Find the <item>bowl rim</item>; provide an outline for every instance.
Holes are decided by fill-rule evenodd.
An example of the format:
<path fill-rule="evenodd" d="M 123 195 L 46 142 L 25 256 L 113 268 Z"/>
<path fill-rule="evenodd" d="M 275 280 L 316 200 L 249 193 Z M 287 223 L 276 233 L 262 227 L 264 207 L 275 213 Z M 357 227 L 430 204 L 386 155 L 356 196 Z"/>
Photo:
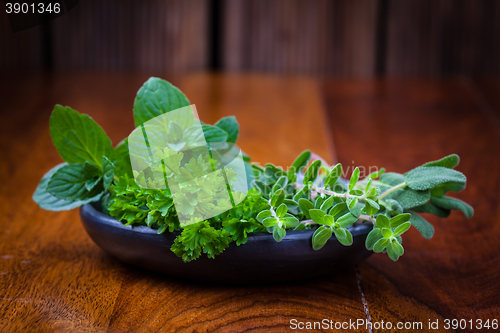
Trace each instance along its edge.
<path fill-rule="evenodd" d="M 159 237 L 164 237 L 168 235 L 176 236 L 181 234 L 182 230 L 159 234 L 157 233 L 157 229 L 142 225 L 126 225 L 115 218 L 102 212 L 99 208 L 100 204 L 99 202 L 95 202 L 84 205 L 80 208 L 80 212 L 92 218 L 100 224 L 130 232 L 141 234 L 155 235 Z M 312 234 L 318 229 L 314 228 L 315 229 L 291 230 L 287 230 L 287 235 L 282 241 L 290 241 L 296 239 L 300 239 L 312 237 Z M 348 229 L 354 237 L 355 236 L 361 234 L 366 234 L 373 229 L 373 224 L 364 221 L 360 224 L 359 221 Z M 252 232 L 247 234 L 248 239 L 257 240 L 265 240 L 274 239 L 272 233 L 264 232 Z"/>

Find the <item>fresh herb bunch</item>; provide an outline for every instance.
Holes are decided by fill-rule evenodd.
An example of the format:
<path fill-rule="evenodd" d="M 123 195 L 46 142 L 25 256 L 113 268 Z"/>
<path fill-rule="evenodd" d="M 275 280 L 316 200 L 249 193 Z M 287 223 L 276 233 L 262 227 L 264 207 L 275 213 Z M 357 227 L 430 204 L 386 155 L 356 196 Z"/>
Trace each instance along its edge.
<path fill-rule="evenodd" d="M 349 228 L 358 223 L 373 223 L 373 228 L 366 240 L 366 248 L 377 252 L 386 252 L 392 260 L 397 260 L 404 252 L 401 235 L 413 225 L 427 240 L 432 237 L 435 228 L 417 213 L 430 213 L 440 217 L 447 217 L 451 210 L 460 209 L 469 219 L 473 214 L 473 208 L 459 200 L 445 195 L 448 191 L 458 192 L 465 188 L 466 176 L 453 169 L 459 162 L 458 155 L 451 155 L 437 161 L 427 163 L 404 174 L 386 173 L 383 169 L 360 180 L 360 169 L 356 168 L 348 182 L 341 177 L 343 170 L 340 164 L 331 167 L 318 160 L 311 161 L 311 151 L 302 152 L 288 170 L 269 164 L 262 167 L 255 164 L 249 165 L 250 159 L 245 154 L 245 166 L 250 190 L 244 200 L 234 208 L 207 220 L 181 228 L 169 189 L 162 190 L 141 188 L 136 184 L 130 163 L 127 139 L 113 148 L 103 129 L 89 117 L 67 107 L 56 105 L 50 119 L 50 131 L 54 145 L 65 162 L 55 167 L 44 175 L 32 198 L 41 208 L 55 211 L 68 210 L 93 202 L 101 202 L 103 212 L 130 226 L 143 225 L 156 229 L 159 235 L 165 232 L 179 232 L 170 250 L 187 262 L 199 258 L 203 253 L 213 259 L 235 241 L 237 246 L 247 243 L 249 233 L 270 232 L 277 242 L 281 242 L 289 230 L 315 229 L 312 239 L 312 249 L 320 250 L 333 236 L 342 244 L 348 246 L 354 242 Z M 136 126 L 164 113 L 189 105 L 189 101 L 178 88 L 159 78 L 150 78 L 138 91 L 133 110 Z M 202 124 L 206 142 L 237 142 L 239 126 L 234 116 L 220 119 L 215 125 Z M 194 159 L 186 164 L 187 172 L 205 171 L 202 166 L 208 162 Z"/>

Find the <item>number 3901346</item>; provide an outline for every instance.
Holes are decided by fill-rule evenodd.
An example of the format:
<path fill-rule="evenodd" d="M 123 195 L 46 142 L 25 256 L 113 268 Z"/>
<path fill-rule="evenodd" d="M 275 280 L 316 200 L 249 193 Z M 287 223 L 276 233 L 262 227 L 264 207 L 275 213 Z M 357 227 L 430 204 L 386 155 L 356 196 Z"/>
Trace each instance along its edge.
<path fill-rule="evenodd" d="M 17 14 L 18 13 L 41 13 L 39 14 L 48 13 L 59 13 L 61 10 L 60 3 L 51 3 L 45 4 L 41 2 L 39 3 L 6 3 L 6 13 L 8 14 L 13 13 Z"/>

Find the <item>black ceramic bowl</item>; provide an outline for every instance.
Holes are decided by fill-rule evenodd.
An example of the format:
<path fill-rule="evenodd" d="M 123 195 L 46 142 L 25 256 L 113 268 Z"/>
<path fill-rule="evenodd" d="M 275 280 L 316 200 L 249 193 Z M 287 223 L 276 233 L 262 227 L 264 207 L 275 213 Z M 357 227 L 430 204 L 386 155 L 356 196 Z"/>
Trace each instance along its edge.
<path fill-rule="evenodd" d="M 222 254 L 211 260 L 205 256 L 193 261 L 185 263 L 172 252 L 170 248 L 175 238 L 180 232 L 157 234 L 156 230 L 143 226 L 136 227 L 126 226 L 115 219 L 100 212 L 97 205 L 88 204 L 81 208 L 80 213 L 83 224 L 87 232 L 94 242 L 105 251 L 123 262 L 150 270 L 185 279 L 202 281 L 228 283 L 269 283 L 293 281 L 321 276 L 332 273 L 366 258 L 372 253 L 365 248 L 365 238 L 372 228 L 371 224 L 360 224 L 349 229 L 353 236 L 353 245 L 345 247 L 332 237 L 319 252 L 312 249 L 311 240 L 314 230 L 289 231 L 281 243 L 276 242 L 271 234 L 265 233 L 249 234 L 247 244 L 238 246 L 233 242 Z"/>

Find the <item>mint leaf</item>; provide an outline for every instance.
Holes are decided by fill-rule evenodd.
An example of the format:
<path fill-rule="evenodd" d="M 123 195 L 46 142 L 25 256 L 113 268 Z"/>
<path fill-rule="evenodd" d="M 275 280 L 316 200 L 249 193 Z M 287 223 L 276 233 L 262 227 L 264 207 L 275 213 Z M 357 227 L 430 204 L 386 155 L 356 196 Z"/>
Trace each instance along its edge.
<path fill-rule="evenodd" d="M 415 190 L 424 190 L 433 188 L 440 184 L 452 181 L 457 182 L 466 183 L 466 177 L 461 173 L 455 170 L 443 167 L 437 166 L 432 166 L 430 167 L 419 167 L 408 172 L 405 176 L 408 187 Z"/>
<path fill-rule="evenodd" d="M 434 166 L 438 166 L 452 169 L 453 168 L 458 165 L 460 160 L 458 155 L 454 154 L 447 156 L 439 160 L 428 162 L 421 166 L 427 167 Z"/>
<path fill-rule="evenodd" d="M 47 210 L 54 211 L 59 211 L 70 210 L 74 208 L 79 207 L 91 202 L 98 201 L 101 195 L 100 194 L 95 197 L 84 200 L 69 200 L 61 199 L 53 195 L 47 191 L 47 186 L 51 178 L 58 170 L 64 166 L 68 165 L 67 163 L 63 163 L 56 166 L 47 172 L 42 178 L 39 184 L 32 197 L 34 201 L 38 204 L 40 208 Z"/>
<path fill-rule="evenodd" d="M 226 142 L 236 143 L 239 133 L 239 125 L 235 117 L 233 116 L 229 116 L 231 117 L 225 117 L 220 119 L 215 125 L 223 130 L 227 133 L 227 138 Z"/>
<path fill-rule="evenodd" d="M 434 228 L 431 224 L 418 214 L 414 212 L 410 211 L 407 212 L 411 214 L 411 218 L 410 221 L 413 226 L 421 233 L 424 238 L 428 239 L 432 238 L 432 237 L 434 233 Z"/>
<path fill-rule="evenodd" d="M 202 127 L 204 134 L 206 142 L 227 142 L 228 138 L 228 133 L 226 132 L 222 129 L 216 126 L 209 125 L 205 124 L 202 124 Z"/>
<path fill-rule="evenodd" d="M 442 196 L 444 197 L 433 197 L 435 196 L 431 197 L 431 203 L 435 205 L 444 209 L 455 210 L 460 210 L 464 213 L 467 218 L 471 218 L 473 216 L 474 212 L 473 208 L 471 206 L 464 202 L 458 199 L 450 197 Z"/>
<path fill-rule="evenodd" d="M 167 112 L 181 108 L 190 105 L 189 101 L 183 93 L 179 89 L 168 82 L 159 78 L 150 77 L 139 90 L 136 97 L 133 110 L 135 123 L 136 126 L 140 126 L 145 122 Z"/>
<path fill-rule="evenodd" d="M 51 194 L 61 199 L 72 200 L 86 200 L 98 196 L 103 190 L 102 186 L 94 186 L 90 192 L 86 186 L 86 182 L 94 177 L 99 171 L 96 166 L 88 163 L 83 164 L 79 163 L 65 165 L 56 171 L 49 181 L 47 187 L 47 191 Z"/>
<path fill-rule="evenodd" d="M 56 105 L 50 118 L 50 133 L 54 144 L 58 152 L 65 162 L 72 163 L 85 163 L 87 160 L 101 169 L 103 156 L 111 156 L 113 151 L 110 140 L 102 128 L 93 120 L 88 116 L 77 112 L 69 107 L 64 107 L 60 105 Z"/>

